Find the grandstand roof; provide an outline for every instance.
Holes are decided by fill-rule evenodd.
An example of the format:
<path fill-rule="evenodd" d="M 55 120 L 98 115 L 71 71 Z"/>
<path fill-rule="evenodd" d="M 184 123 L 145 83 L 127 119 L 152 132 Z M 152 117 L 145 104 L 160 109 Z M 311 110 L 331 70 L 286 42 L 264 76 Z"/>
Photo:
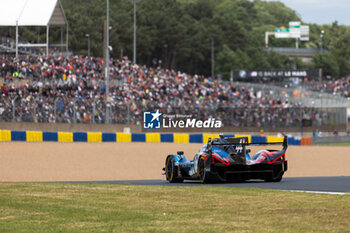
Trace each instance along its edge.
<path fill-rule="evenodd" d="M 63 8 L 59 0 L 0 0 L 0 26 L 16 26 L 18 20 L 18 26 L 46 26 L 50 25 L 59 26 L 63 26 L 67 24 L 67 21 L 64 12 Z"/>

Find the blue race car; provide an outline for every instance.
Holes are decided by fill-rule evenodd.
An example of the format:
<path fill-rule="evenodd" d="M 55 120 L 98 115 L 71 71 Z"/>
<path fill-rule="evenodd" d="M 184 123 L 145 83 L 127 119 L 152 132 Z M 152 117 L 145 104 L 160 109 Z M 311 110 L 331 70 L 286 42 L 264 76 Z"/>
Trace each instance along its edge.
<path fill-rule="evenodd" d="M 185 180 L 200 180 L 201 183 L 218 182 L 240 182 L 251 179 L 261 179 L 270 182 L 280 182 L 285 171 L 287 171 L 287 162 L 285 159 L 285 155 L 287 148 L 287 137 L 284 137 L 283 142 L 277 143 L 248 143 L 248 137 L 233 138 L 220 135 L 220 138 L 209 139 L 207 144 L 204 144 L 192 160 L 186 159 L 184 153 L 180 151 L 175 155 L 171 154 L 167 156 L 163 170 L 167 180 L 171 183 L 182 182 Z M 245 148 L 250 145 L 269 145 L 272 144 L 283 144 L 282 150 L 261 150 L 252 156 L 250 156 L 250 149 Z"/>

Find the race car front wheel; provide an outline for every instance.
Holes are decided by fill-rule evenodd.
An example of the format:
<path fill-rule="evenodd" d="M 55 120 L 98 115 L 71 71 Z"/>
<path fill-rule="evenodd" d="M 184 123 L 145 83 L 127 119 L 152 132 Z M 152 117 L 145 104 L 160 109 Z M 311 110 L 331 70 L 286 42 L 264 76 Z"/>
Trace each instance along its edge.
<path fill-rule="evenodd" d="M 178 183 L 183 182 L 183 179 L 177 177 L 178 175 L 177 169 L 174 164 L 174 158 L 170 156 L 168 156 L 166 162 L 165 172 L 166 174 L 166 179 L 171 183 Z"/>

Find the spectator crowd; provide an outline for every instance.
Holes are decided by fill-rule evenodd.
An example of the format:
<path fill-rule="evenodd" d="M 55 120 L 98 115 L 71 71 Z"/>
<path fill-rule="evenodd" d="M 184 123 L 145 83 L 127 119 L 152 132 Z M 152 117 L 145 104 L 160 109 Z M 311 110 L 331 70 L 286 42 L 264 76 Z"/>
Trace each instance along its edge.
<path fill-rule="evenodd" d="M 350 98 L 350 75 L 349 77 L 336 80 L 327 81 L 321 82 L 313 82 L 309 83 L 309 88 L 314 91 L 332 94 L 332 95 L 341 97 L 345 97 Z"/>
<path fill-rule="evenodd" d="M 172 70 L 157 68 L 151 68 L 134 64 L 126 58 L 121 60 L 115 59 L 110 59 L 110 68 L 109 97 L 106 99 L 106 81 L 104 75 L 104 63 L 101 58 L 77 56 L 37 57 L 30 56 L 18 58 L 3 55 L 0 59 L 0 120 L 4 121 L 86 123 L 105 123 L 106 109 L 111 117 L 107 120 L 111 123 L 130 124 L 142 125 L 142 111 L 158 110 L 170 115 L 177 114 L 191 115 L 196 118 L 204 120 L 211 117 L 222 121 L 225 126 L 245 126 L 264 127 L 299 126 L 301 117 L 312 119 L 318 125 L 328 124 L 328 113 L 318 109 L 308 108 L 302 108 L 285 100 L 270 97 L 267 93 L 256 91 L 231 83 L 204 77 L 199 75 L 190 75 Z"/>

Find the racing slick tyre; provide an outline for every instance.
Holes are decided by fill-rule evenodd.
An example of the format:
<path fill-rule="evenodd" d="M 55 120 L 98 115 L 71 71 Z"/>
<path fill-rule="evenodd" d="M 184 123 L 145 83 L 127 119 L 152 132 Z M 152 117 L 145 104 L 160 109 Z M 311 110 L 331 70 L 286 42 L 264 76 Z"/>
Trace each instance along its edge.
<path fill-rule="evenodd" d="M 169 182 L 170 183 L 180 183 L 184 181 L 182 180 L 184 179 L 178 178 L 178 172 L 177 167 L 175 167 L 174 163 L 174 158 L 172 156 L 168 156 L 166 162 L 165 170 L 166 178 Z"/>
<path fill-rule="evenodd" d="M 205 162 L 204 157 L 200 157 L 198 161 L 198 168 L 197 166 L 198 176 L 201 183 L 209 183 L 213 181 L 209 178 L 210 174 L 209 175 L 205 168 Z"/>
<path fill-rule="evenodd" d="M 268 174 L 265 178 L 264 180 L 267 182 L 280 182 L 282 179 L 284 173 L 283 171 L 279 171 L 276 176 L 275 173 Z"/>

